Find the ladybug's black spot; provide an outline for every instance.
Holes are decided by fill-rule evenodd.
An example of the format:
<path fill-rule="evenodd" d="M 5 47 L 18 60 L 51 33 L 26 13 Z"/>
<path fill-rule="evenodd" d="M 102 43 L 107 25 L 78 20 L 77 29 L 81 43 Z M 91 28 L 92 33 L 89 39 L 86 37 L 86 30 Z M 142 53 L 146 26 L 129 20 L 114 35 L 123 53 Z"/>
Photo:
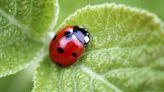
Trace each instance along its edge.
<path fill-rule="evenodd" d="M 66 36 L 70 34 L 71 33 L 67 31 L 67 32 L 64 33 L 64 36 Z"/>
<path fill-rule="evenodd" d="M 56 38 L 56 34 L 53 39 L 51 40 L 55 40 Z"/>
<path fill-rule="evenodd" d="M 76 53 L 72 53 L 72 56 L 76 58 L 77 56 L 77 54 Z"/>
<path fill-rule="evenodd" d="M 60 63 L 56 63 L 58 66 L 63 67 Z"/>
<path fill-rule="evenodd" d="M 61 54 L 65 52 L 64 51 L 62 48 L 58 47 L 57 50 L 57 52 Z"/>
<path fill-rule="evenodd" d="M 64 36 L 68 39 L 72 38 L 72 34 L 71 33 L 67 31 L 67 32 L 64 33 Z"/>

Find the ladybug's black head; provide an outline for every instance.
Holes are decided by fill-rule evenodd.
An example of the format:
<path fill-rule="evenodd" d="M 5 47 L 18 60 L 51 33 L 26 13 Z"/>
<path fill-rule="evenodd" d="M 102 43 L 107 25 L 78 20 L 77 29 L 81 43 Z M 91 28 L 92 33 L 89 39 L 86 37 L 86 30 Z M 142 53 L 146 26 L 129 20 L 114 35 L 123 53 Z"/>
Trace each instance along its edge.
<path fill-rule="evenodd" d="M 82 28 L 78 26 L 74 26 L 73 31 L 73 33 L 77 38 L 84 46 L 89 43 L 90 37 L 89 36 L 89 32 L 87 32 L 85 28 Z"/>

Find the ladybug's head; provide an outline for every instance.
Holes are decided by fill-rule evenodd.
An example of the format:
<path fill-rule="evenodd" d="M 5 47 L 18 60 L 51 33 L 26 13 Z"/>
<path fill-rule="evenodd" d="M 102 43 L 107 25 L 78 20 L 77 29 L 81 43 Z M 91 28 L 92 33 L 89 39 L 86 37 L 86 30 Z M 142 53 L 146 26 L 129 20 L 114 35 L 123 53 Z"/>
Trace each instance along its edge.
<path fill-rule="evenodd" d="M 90 33 L 86 31 L 86 29 L 78 26 L 74 26 L 73 31 L 73 33 L 77 38 L 84 46 L 88 44 L 90 40 L 89 34 Z"/>

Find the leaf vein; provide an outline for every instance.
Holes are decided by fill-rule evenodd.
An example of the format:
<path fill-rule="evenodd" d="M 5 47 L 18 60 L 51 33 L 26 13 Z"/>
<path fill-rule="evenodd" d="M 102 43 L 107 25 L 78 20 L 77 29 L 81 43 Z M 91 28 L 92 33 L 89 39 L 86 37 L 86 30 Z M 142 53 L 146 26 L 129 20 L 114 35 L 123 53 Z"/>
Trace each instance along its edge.
<path fill-rule="evenodd" d="M 81 64 L 79 67 L 80 69 L 95 79 L 96 79 L 102 82 L 108 86 L 109 87 L 115 90 L 115 92 L 122 92 L 120 89 L 113 84 L 108 81 L 104 79 L 104 77 L 97 74 L 93 71 L 87 67 Z"/>
<path fill-rule="evenodd" d="M 29 28 L 25 25 L 16 19 L 12 16 L 11 16 L 5 12 L 1 9 L 0 10 L 0 14 L 9 20 L 10 23 L 16 26 L 21 29 L 24 33 L 28 34 L 28 32 Z"/>

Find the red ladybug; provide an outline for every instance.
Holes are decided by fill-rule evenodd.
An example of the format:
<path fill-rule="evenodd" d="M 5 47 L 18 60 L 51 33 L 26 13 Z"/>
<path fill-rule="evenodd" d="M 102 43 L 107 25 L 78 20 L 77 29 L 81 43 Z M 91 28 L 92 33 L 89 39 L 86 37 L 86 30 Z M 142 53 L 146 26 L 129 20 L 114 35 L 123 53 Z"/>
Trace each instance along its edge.
<path fill-rule="evenodd" d="M 55 63 L 63 67 L 67 67 L 71 65 L 76 62 L 79 57 L 80 59 L 80 57 L 84 50 L 84 47 L 89 43 L 90 37 L 89 39 L 89 34 L 85 29 L 78 26 L 69 26 L 59 31 L 52 40 L 50 44 L 50 48 L 49 49 L 50 53 L 50 57 L 54 63 Z"/>

